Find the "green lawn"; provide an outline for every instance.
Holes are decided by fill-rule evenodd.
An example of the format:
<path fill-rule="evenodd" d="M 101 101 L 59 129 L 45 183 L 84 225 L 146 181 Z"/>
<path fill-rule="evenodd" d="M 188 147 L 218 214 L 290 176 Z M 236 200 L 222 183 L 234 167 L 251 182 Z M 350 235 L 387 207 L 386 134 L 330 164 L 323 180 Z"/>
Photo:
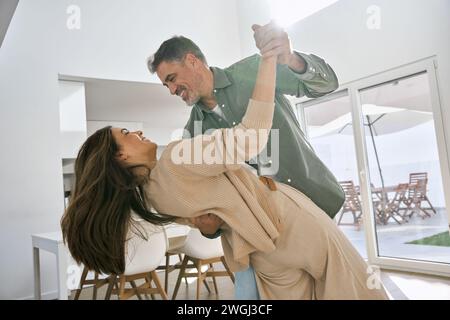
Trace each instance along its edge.
<path fill-rule="evenodd" d="M 429 245 L 436 246 L 445 246 L 450 247 L 450 236 L 449 232 L 444 232 L 432 236 L 412 241 L 406 243 L 409 244 Z"/>

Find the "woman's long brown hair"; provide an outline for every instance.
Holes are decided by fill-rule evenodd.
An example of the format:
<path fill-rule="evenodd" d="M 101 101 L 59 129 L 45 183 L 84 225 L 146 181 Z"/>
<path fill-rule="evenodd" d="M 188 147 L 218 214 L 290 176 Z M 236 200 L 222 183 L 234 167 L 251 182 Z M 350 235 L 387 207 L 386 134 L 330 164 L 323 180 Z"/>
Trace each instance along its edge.
<path fill-rule="evenodd" d="M 89 137 L 80 149 L 75 164 L 75 186 L 71 196 L 69 205 L 62 218 L 61 225 L 64 239 L 73 257 L 78 263 L 82 263 L 90 270 L 108 274 L 122 274 L 125 269 L 125 243 L 131 220 L 131 212 L 133 211 L 148 222 L 159 225 L 167 224 L 173 221 L 173 217 L 158 214 L 150 211 L 143 187 L 145 180 L 133 174 L 133 168 L 126 168 L 117 160 L 116 155 L 119 149 L 112 135 L 110 126 L 99 130 Z"/>

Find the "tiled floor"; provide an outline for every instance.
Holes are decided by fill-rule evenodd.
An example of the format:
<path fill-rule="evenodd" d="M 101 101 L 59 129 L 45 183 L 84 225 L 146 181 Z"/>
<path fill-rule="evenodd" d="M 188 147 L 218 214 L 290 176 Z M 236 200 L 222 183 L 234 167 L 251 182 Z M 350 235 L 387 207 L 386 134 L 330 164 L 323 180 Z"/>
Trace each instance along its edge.
<path fill-rule="evenodd" d="M 389 294 L 391 299 L 396 300 L 414 300 L 418 299 L 433 300 L 450 300 L 450 278 L 444 278 L 399 272 L 387 271 L 381 271 L 381 278 L 383 283 Z M 203 300 L 230 300 L 234 299 L 234 285 L 228 277 L 218 277 L 217 282 L 219 293 L 218 297 L 214 292 L 212 282 L 208 281 L 210 287 L 212 292 L 208 293 L 206 287 L 202 285 L 200 297 Z M 196 296 L 196 286 L 195 279 L 190 279 L 191 282 L 187 286 L 183 280 L 176 300 L 194 300 Z M 177 278 L 177 271 L 170 273 L 169 280 L 169 297 L 171 298 Z M 82 291 L 80 299 L 92 299 L 92 289 L 88 288 Z M 106 288 L 104 287 L 98 291 L 98 298 L 102 299 L 105 294 Z M 159 275 L 162 282 L 164 278 L 164 273 L 160 271 Z M 112 299 L 117 299 L 117 296 L 113 296 Z M 155 299 L 161 299 L 157 295 Z M 73 299 L 74 294 L 70 297 Z"/>
<path fill-rule="evenodd" d="M 409 223 L 400 225 L 393 222 L 386 226 L 377 226 L 377 232 L 381 253 L 387 256 L 403 257 L 439 261 L 450 263 L 450 247 L 441 247 L 406 244 L 406 242 L 433 235 L 447 229 L 447 216 L 445 210 L 439 210 L 438 214 L 426 219 L 414 218 Z M 420 299 L 445 300 L 450 300 L 450 278 L 437 277 L 419 274 L 382 270 L 381 279 L 391 299 L 396 300 Z M 217 277 L 219 295 L 215 294 L 212 281 L 208 281 L 213 292 L 209 293 L 204 285 L 201 286 L 200 298 L 204 300 L 234 300 L 234 286 L 229 277 Z M 363 257 L 367 257 L 363 229 L 359 230 L 353 226 L 346 226 L 341 228 Z M 194 300 L 196 296 L 196 284 L 194 278 L 190 278 L 187 286 L 183 280 L 176 298 L 184 300 Z M 171 298 L 177 280 L 178 270 L 169 274 L 169 298 Z M 92 288 L 87 288 L 81 295 L 81 299 L 92 299 Z M 99 289 L 98 298 L 104 298 L 106 288 Z M 159 272 L 160 280 L 164 282 L 164 272 Z M 221 265 L 215 265 L 216 269 L 221 269 Z M 111 299 L 118 299 L 114 295 Z"/>
<path fill-rule="evenodd" d="M 450 278 L 446 278 L 424 275 L 389 271 L 384 271 L 381 275 L 383 283 L 393 300 L 450 300 Z"/>
<path fill-rule="evenodd" d="M 214 291 L 214 286 L 211 280 L 207 279 L 211 292 L 210 294 L 204 285 L 201 286 L 200 297 L 201 300 L 227 300 L 234 299 L 234 285 L 229 277 L 217 277 L 216 280 L 219 294 L 217 296 Z M 196 289 L 197 287 L 195 278 L 188 278 L 188 284 L 183 280 L 181 284 L 177 295 L 176 300 L 196 300 Z M 168 295 L 171 300 L 173 292 L 177 280 L 178 272 L 177 270 L 169 273 L 169 286 Z M 80 296 L 80 299 L 92 299 L 92 288 L 88 288 L 83 290 Z M 106 287 L 104 286 L 98 290 L 98 298 L 103 299 L 106 292 Z M 157 272 L 161 283 L 164 285 L 164 273 L 162 270 L 161 272 Z M 217 263 L 214 266 L 216 270 L 224 270 Z M 116 301 L 117 296 L 112 295 L 111 299 Z M 156 294 L 155 299 L 161 299 L 161 297 Z M 137 281 L 136 281 L 137 286 L 142 283 Z M 71 299 L 74 297 L 74 292 L 72 292 Z M 136 300 L 138 298 L 134 297 L 132 299 Z"/>
<path fill-rule="evenodd" d="M 438 261 L 450 263 L 450 247 L 423 246 L 419 245 L 405 244 L 407 242 L 429 236 L 441 232 L 447 228 L 447 216 L 445 210 L 439 210 L 438 214 L 426 219 L 414 218 L 408 223 L 400 225 L 393 222 L 386 226 L 377 226 L 377 233 L 381 254 L 387 256 L 404 257 L 417 259 Z M 425 275 L 383 270 L 380 275 L 384 285 L 391 299 L 396 300 L 420 299 L 445 300 L 450 300 L 450 278 L 444 278 Z M 217 277 L 219 295 L 215 295 L 213 283 L 209 281 L 212 292 L 210 294 L 204 285 L 201 286 L 200 298 L 204 300 L 234 300 L 234 286 L 229 277 Z M 367 257 L 363 229 L 359 230 L 353 226 L 346 226 L 341 228 L 363 257 Z M 176 299 L 191 300 L 196 299 L 196 284 L 194 278 L 190 278 L 187 286 L 183 280 Z M 177 278 L 178 270 L 169 274 L 169 298 L 171 298 Z M 92 299 L 92 288 L 87 288 L 81 295 L 81 299 Z M 98 293 L 98 297 L 103 298 L 107 289 L 103 286 Z M 164 282 L 164 272 L 159 272 L 160 280 Z M 216 269 L 221 269 L 220 265 L 215 265 Z M 114 295 L 111 299 L 118 299 Z"/>

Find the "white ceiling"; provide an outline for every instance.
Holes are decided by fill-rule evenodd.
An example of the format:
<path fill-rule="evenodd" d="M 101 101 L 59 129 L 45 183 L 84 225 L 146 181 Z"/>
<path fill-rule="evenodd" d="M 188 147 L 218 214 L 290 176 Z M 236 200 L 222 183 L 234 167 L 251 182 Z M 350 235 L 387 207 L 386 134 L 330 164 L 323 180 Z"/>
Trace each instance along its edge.
<path fill-rule="evenodd" d="M 121 121 L 143 122 L 146 127 L 153 128 L 183 128 L 190 115 L 191 107 L 187 107 L 181 99 L 175 96 L 171 96 L 167 88 L 159 84 L 92 79 L 84 80 L 86 95 L 86 106 L 87 120 L 108 121 Z"/>

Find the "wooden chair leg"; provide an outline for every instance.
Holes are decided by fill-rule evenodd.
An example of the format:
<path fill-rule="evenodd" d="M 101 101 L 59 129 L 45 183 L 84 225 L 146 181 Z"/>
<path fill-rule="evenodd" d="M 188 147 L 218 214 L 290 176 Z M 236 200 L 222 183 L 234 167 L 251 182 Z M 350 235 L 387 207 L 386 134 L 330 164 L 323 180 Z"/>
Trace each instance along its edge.
<path fill-rule="evenodd" d="M 98 278 L 99 276 L 97 272 L 96 271 L 94 277 L 93 294 L 93 298 L 91 299 L 96 300 L 97 298 L 97 291 L 98 287 L 97 289 Z"/>
<path fill-rule="evenodd" d="M 175 288 L 172 296 L 172 300 L 175 300 L 180 284 L 185 272 L 186 266 L 188 262 L 188 258 L 189 257 L 185 256 L 182 263 Z"/>
<path fill-rule="evenodd" d="M 151 277 L 155 283 L 156 286 L 163 300 L 168 300 L 168 297 L 166 292 L 161 285 L 159 278 L 155 270 L 151 272 Z"/>
<path fill-rule="evenodd" d="M 217 285 L 216 278 L 215 276 L 212 276 L 213 280 L 214 287 L 216 295 L 218 295 L 218 289 Z M 212 263 L 210 263 L 211 270 L 214 272 L 214 268 Z"/>
<path fill-rule="evenodd" d="M 152 280 L 151 277 L 146 276 L 145 279 L 146 282 L 149 288 L 152 288 L 151 281 Z M 154 300 L 155 300 L 155 295 L 152 293 L 150 293 L 151 299 Z M 147 300 L 149 300 L 148 296 L 149 295 L 145 294 Z"/>
<path fill-rule="evenodd" d="M 341 223 L 342 217 L 343 219 L 344 211 L 342 211 L 339 219 L 337 223 L 337 225 L 340 225 Z"/>
<path fill-rule="evenodd" d="M 195 264 L 197 269 L 197 285 L 196 300 L 199 300 L 200 294 L 200 290 L 201 286 L 200 285 L 202 281 L 201 280 L 202 276 L 201 267 L 201 260 L 197 260 Z"/>
<path fill-rule="evenodd" d="M 224 266 L 231 279 L 233 283 L 235 283 L 235 279 L 234 275 L 229 268 L 225 260 L 225 259 L 223 255 L 220 259 Z"/>
<path fill-rule="evenodd" d="M 427 196 L 426 195 L 425 199 L 428 203 L 430 207 L 430 209 L 435 213 L 433 214 L 437 214 L 436 210 L 434 208 L 429 200 Z"/>
<path fill-rule="evenodd" d="M 178 254 L 179 260 L 181 263 L 183 261 L 183 257 L 182 254 Z M 188 285 L 187 277 L 184 277 L 184 280 L 187 287 Z"/>
<path fill-rule="evenodd" d="M 203 279 L 203 283 L 205 286 L 208 292 L 211 293 L 211 291 L 208 284 L 206 279 Z"/>
<path fill-rule="evenodd" d="M 170 260 L 170 256 L 167 252 L 166 255 L 166 260 L 165 277 L 164 288 L 167 293 L 168 291 L 168 282 L 169 270 L 170 264 L 169 266 Z"/>
<path fill-rule="evenodd" d="M 202 276 L 203 281 L 202 279 L 202 281 L 206 288 L 209 294 L 210 292 L 211 294 L 211 290 L 207 282 L 207 278 Z"/>
<path fill-rule="evenodd" d="M 130 281 L 130 283 L 132 287 L 133 288 L 135 293 L 139 300 L 142 300 L 142 297 L 139 292 L 136 285 L 135 281 L 131 280 L 133 281 Z"/>
<path fill-rule="evenodd" d="M 85 267 L 84 267 L 81 278 L 80 279 L 79 289 L 76 290 L 76 294 L 75 295 L 74 300 L 78 300 L 80 295 L 83 288 L 84 283 L 86 279 L 88 273 L 88 269 Z"/>
<path fill-rule="evenodd" d="M 424 219 L 427 217 L 431 217 L 431 215 L 425 210 L 423 210 L 425 209 L 421 207 L 421 203 L 419 203 L 418 208 L 418 213 L 422 214 L 421 215 L 423 220 Z M 420 213 L 421 211 L 423 213 Z"/>
<path fill-rule="evenodd" d="M 113 287 L 116 281 L 116 277 L 112 275 L 111 275 L 108 280 L 108 285 L 107 290 L 105 296 L 105 300 L 110 300 L 112 292 Z"/>
<path fill-rule="evenodd" d="M 119 300 L 123 300 L 125 295 L 125 284 L 126 284 L 125 280 L 125 276 L 123 275 L 121 275 L 119 279 L 119 293 L 118 291 Z"/>

